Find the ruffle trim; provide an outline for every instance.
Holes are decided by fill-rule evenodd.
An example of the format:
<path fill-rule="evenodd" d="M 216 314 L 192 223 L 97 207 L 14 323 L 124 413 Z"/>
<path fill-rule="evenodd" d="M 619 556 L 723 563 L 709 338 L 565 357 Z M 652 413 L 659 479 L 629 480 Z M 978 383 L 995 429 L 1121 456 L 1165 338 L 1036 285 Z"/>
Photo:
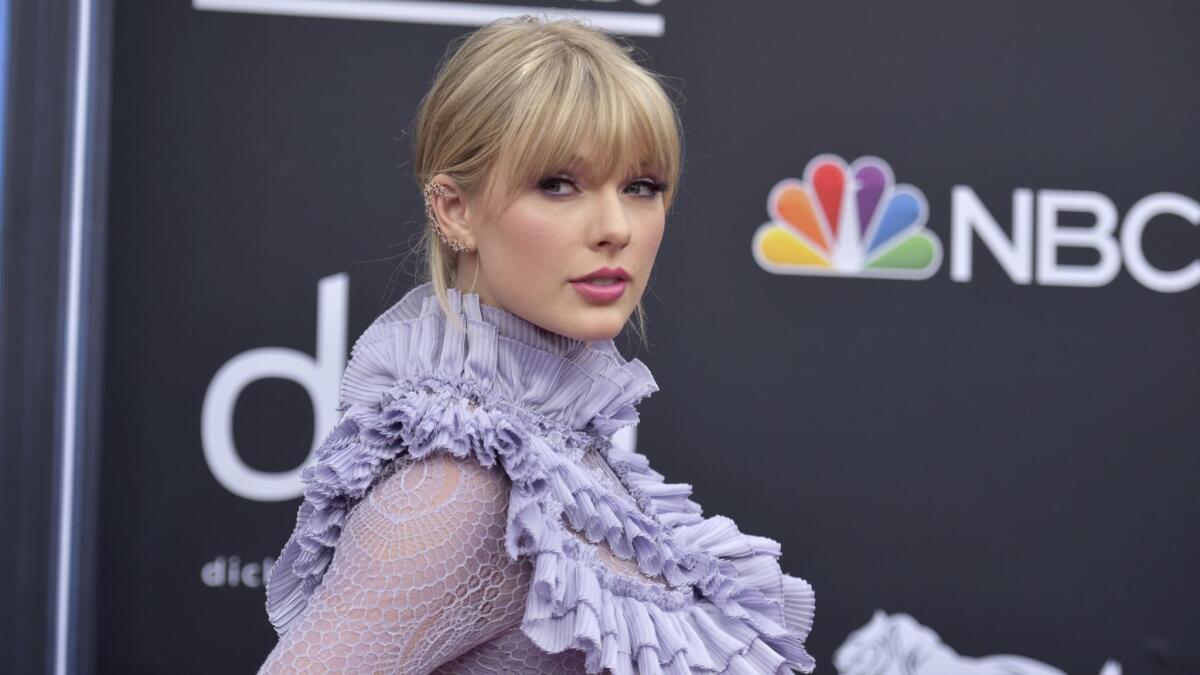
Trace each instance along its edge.
<path fill-rule="evenodd" d="M 572 457 L 559 451 L 555 442 L 580 431 L 557 426 L 561 421 L 489 394 L 478 381 L 427 373 L 374 387 L 376 395 L 344 400 L 342 420 L 317 451 L 316 462 L 301 474 L 306 488 L 296 527 L 267 580 L 267 612 L 281 637 L 303 612 L 327 570 L 348 514 L 392 462 L 405 453 L 416 458 L 443 451 L 459 458 L 472 457 L 484 467 L 500 465 L 512 481 L 505 544 L 511 558 L 528 557 L 533 563 L 533 575 L 521 628 L 531 641 L 551 654 L 570 648 L 583 650 L 588 673 L 712 673 L 788 675 L 793 668 L 812 673 L 815 663 L 802 645 L 811 628 L 815 596 L 804 580 L 783 574 L 777 563 L 781 546 L 770 539 L 741 534 L 732 520 L 719 516 L 703 518 L 687 484 L 667 484 L 642 455 L 612 447 L 589 418 L 586 435 L 607 457 L 641 507 L 612 492 Z M 587 545 L 566 531 L 567 524 L 593 543 L 603 540 L 614 554 L 636 562 L 643 574 L 661 577 L 667 585 L 640 582 L 610 571 Z M 601 405 L 612 420 L 637 420 L 633 406 L 649 392 L 642 386 L 615 405 Z M 364 376 L 381 385 L 386 373 L 348 369 L 345 385 L 365 394 Z"/>
<path fill-rule="evenodd" d="M 555 334 L 499 308 L 481 304 L 478 295 L 448 289 L 448 304 L 464 321 L 466 332 L 448 323 L 429 283 L 416 287 L 368 327 L 355 342 L 341 388 L 342 409 L 354 404 L 378 405 L 380 393 L 401 382 L 427 376 L 473 387 L 478 397 L 507 404 L 514 413 L 546 431 L 560 434 L 568 446 L 588 442 L 587 433 L 609 436 L 621 428 L 638 422 L 636 403 L 659 390 L 649 370 L 639 359 L 623 360 L 612 340 L 588 343 Z"/>
<path fill-rule="evenodd" d="M 778 648 L 790 661 L 781 665 L 812 672 L 816 662 L 802 647 L 811 631 L 815 613 L 815 594 L 810 584 L 802 578 L 783 573 L 778 563 L 782 550 L 780 543 L 769 538 L 741 533 L 733 520 L 721 515 L 703 518 L 701 505 L 691 499 L 692 486 L 685 483 L 666 483 L 664 475 L 652 469 L 645 455 L 606 444 L 607 459 L 642 505 L 660 521 L 670 526 L 673 539 L 678 548 L 713 557 L 720 561 L 721 574 L 702 577 L 696 587 L 727 615 L 742 619 L 762 632 L 764 641 Z M 787 635 L 775 634 L 776 627 L 783 627 Z"/>
<path fill-rule="evenodd" d="M 778 542 L 741 534 L 732 520 L 721 516 L 702 519 L 684 484 L 664 484 L 641 455 L 610 448 L 609 453 L 629 484 L 653 500 L 655 512 L 675 523 L 671 532 L 608 491 L 578 464 L 554 453 L 541 437 L 527 432 L 523 423 L 504 412 L 469 402 L 456 391 L 433 389 L 428 381 L 415 389 L 393 388 L 378 408 L 352 406 L 318 452 L 317 462 L 302 473 L 307 488 L 295 531 L 276 564 L 268 584 L 268 614 L 281 636 L 301 614 L 326 572 L 349 511 L 391 462 L 405 452 L 417 459 L 439 450 L 460 458 L 472 457 L 483 466 L 501 465 L 512 481 L 506 541 L 510 557 L 530 557 L 535 567 L 521 630 L 544 650 L 554 653 L 570 648 L 584 650 L 589 674 L 606 667 L 615 673 L 787 673 L 793 667 L 810 673 L 815 663 L 802 646 L 812 624 L 813 592 L 806 582 L 780 574 Z M 634 560 L 647 575 L 662 574 L 670 588 L 636 582 L 609 572 L 587 547 L 563 530 L 563 515 L 591 541 L 604 540 L 615 554 Z M 691 587 L 711 602 L 696 602 Z"/>

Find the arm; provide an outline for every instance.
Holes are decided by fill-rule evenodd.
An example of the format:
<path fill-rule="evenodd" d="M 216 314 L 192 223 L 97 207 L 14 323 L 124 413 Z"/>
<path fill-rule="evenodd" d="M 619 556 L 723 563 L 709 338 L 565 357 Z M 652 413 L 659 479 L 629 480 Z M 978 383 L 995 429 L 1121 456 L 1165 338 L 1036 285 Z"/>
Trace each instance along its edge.
<path fill-rule="evenodd" d="M 330 567 L 301 618 L 283 635 L 259 673 L 366 672 L 426 673 L 521 621 L 528 580 L 528 561 L 510 561 L 503 547 L 510 481 L 498 467 L 484 468 L 471 458 L 461 459 L 439 452 L 418 460 L 402 458 L 396 472 L 379 481 L 349 513 Z"/>

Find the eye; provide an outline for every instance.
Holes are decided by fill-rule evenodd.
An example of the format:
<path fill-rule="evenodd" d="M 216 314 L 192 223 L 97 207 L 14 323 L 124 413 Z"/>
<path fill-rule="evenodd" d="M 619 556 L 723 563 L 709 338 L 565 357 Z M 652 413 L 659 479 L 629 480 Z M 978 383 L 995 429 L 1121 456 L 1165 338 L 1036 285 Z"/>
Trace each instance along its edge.
<path fill-rule="evenodd" d="M 667 190 L 668 186 L 665 182 L 648 179 L 640 179 L 627 186 L 626 191 L 635 196 L 645 198 L 653 197 Z"/>
<path fill-rule="evenodd" d="M 570 178 L 562 176 L 553 176 L 542 179 L 537 186 L 544 192 L 549 195 L 556 196 L 564 196 L 569 194 L 577 188 L 574 183 Z"/>

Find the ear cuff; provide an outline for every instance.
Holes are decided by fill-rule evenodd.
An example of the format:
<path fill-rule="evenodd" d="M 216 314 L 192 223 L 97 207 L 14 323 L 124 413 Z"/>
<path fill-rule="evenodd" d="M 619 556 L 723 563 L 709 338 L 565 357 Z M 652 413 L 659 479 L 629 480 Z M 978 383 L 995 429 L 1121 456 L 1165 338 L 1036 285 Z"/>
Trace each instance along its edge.
<path fill-rule="evenodd" d="M 433 209 L 433 196 L 452 197 L 454 193 L 441 183 L 430 180 L 424 186 L 423 191 L 426 219 L 436 232 L 441 241 L 455 252 L 472 251 L 472 247 L 467 246 L 447 237 L 443 231 Z"/>

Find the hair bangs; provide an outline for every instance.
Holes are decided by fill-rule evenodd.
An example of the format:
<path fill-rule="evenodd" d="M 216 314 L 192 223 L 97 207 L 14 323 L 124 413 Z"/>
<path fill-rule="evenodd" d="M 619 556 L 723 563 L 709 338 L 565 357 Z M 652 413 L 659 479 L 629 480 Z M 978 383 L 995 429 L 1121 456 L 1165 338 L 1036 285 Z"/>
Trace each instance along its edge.
<path fill-rule="evenodd" d="M 508 201 L 520 190 L 553 173 L 576 168 L 582 162 L 589 174 L 598 179 L 648 173 L 673 186 L 679 174 L 680 142 L 674 108 L 657 82 L 638 69 L 604 64 L 574 49 L 559 59 L 548 59 L 530 72 L 519 108 L 513 111 L 495 169 L 507 179 L 508 188 L 501 201 Z"/>

